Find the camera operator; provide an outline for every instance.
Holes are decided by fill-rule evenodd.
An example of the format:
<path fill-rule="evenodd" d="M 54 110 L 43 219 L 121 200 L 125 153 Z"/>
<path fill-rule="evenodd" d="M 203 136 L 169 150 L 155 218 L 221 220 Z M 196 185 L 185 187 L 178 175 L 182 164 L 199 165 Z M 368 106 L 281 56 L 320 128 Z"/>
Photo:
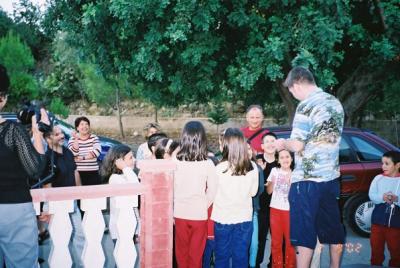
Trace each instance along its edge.
<path fill-rule="evenodd" d="M 24 127 L 18 123 L 6 120 L 0 117 L 0 266 L 5 262 L 6 267 L 37 267 L 38 255 L 38 243 L 37 222 L 30 192 L 30 187 L 28 183 L 28 178 L 33 178 L 38 179 L 42 172 L 45 165 L 44 147 L 42 142 L 43 134 L 39 130 L 36 120 L 36 116 L 32 116 L 32 123 L 33 145 L 29 136 Z M 6 68 L 0 64 L 0 111 L 4 107 L 7 101 L 7 95 L 10 83 Z M 46 124 L 48 121 L 48 116 L 44 109 L 41 109 L 41 121 Z"/>

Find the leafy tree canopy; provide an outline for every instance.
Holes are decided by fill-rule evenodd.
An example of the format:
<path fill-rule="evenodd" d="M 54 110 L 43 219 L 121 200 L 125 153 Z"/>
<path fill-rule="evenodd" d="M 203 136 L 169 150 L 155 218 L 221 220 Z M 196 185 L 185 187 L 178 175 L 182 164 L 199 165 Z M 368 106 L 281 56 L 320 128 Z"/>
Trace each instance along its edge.
<path fill-rule="evenodd" d="M 125 74 L 135 83 L 142 85 L 142 95 L 158 105 L 176 105 L 180 103 L 205 102 L 222 97 L 232 101 L 250 96 L 265 96 L 259 101 L 268 102 L 278 93 L 292 116 L 295 105 L 290 95 L 281 85 L 286 74 L 293 65 L 306 65 L 315 73 L 318 85 L 341 98 L 349 122 L 353 122 L 356 116 L 373 96 L 384 93 L 389 76 L 399 77 L 400 44 L 400 7 L 397 0 L 373 1 L 337 1 L 329 0 L 297 1 L 293 0 L 277 1 L 272 0 L 248 1 L 244 0 L 222 1 L 215 0 L 201 1 L 156 1 L 106 0 L 90 1 L 76 0 L 72 1 L 52 0 L 48 12 L 48 17 L 52 19 L 51 31 L 60 30 L 69 32 L 69 42 L 80 49 L 83 57 L 91 58 L 106 76 L 110 74 Z"/>

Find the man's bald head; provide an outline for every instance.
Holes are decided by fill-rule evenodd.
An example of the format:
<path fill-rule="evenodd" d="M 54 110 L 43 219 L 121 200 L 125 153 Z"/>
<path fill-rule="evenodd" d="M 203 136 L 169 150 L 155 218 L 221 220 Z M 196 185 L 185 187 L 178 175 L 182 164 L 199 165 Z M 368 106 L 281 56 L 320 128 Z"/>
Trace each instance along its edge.
<path fill-rule="evenodd" d="M 264 117 L 262 107 L 259 105 L 252 105 L 247 108 L 246 119 L 247 122 L 250 129 L 252 130 L 257 129 L 262 127 L 262 125 Z"/>

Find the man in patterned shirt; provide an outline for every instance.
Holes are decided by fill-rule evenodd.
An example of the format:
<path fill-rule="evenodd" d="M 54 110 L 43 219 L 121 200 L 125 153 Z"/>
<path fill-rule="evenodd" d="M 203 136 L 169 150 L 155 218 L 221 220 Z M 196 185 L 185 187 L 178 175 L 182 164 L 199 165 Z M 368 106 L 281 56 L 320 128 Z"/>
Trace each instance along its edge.
<path fill-rule="evenodd" d="M 331 267 L 339 267 L 342 250 L 345 236 L 338 204 L 340 189 L 339 179 L 340 175 L 339 164 L 339 146 L 343 129 L 344 115 L 343 107 L 336 98 L 317 87 L 313 75 L 308 69 L 301 67 L 295 67 L 289 73 L 284 84 L 295 98 L 300 101 L 296 110 L 290 139 L 280 139 L 276 141 L 277 150 L 285 148 L 295 153 L 295 168 L 292 174 L 292 183 L 289 195 L 291 225 L 290 235 L 292 245 L 296 247 L 297 254 L 296 259 L 298 268 L 309 267 L 315 246 L 318 238 L 321 243 L 330 244 Z"/>

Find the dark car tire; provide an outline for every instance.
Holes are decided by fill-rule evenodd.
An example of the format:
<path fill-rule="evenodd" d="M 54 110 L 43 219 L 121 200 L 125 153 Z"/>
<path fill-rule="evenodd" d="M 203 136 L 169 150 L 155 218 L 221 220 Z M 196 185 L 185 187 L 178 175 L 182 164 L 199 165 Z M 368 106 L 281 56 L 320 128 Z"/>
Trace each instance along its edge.
<path fill-rule="evenodd" d="M 374 205 L 370 200 L 367 194 L 360 194 L 353 197 L 346 202 L 345 211 L 345 217 L 348 224 L 351 229 L 357 234 L 363 237 L 370 237 L 371 217 Z"/>

